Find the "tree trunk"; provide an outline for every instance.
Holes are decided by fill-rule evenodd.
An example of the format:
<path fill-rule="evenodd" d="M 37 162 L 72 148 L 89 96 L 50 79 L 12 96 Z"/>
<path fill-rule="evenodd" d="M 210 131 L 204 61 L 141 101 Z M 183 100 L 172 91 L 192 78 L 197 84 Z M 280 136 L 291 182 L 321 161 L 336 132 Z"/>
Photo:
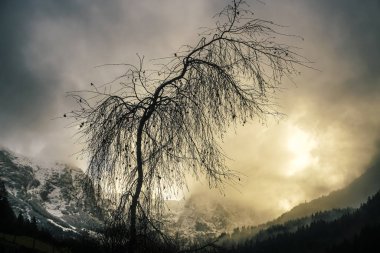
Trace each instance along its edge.
<path fill-rule="evenodd" d="M 142 188 L 144 174 L 143 176 L 143 171 L 142 148 L 142 131 L 146 120 L 142 120 L 140 124 L 139 128 L 137 132 L 136 151 L 137 167 L 138 175 L 137 179 L 137 183 L 134 195 L 133 195 L 131 204 L 130 209 L 131 214 L 130 219 L 130 230 L 129 251 L 132 253 L 136 252 L 136 245 L 137 241 L 136 234 L 137 236 L 136 224 L 137 216 L 136 218 L 138 201 Z"/>
<path fill-rule="evenodd" d="M 155 92 L 152 103 L 149 107 L 145 112 L 142 118 L 141 118 L 139 126 L 137 130 L 136 151 L 137 168 L 138 174 L 137 183 L 134 195 L 132 196 L 132 200 L 130 208 L 131 215 L 130 226 L 130 232 L 129 251 L 132 253 L 136 253 L 136 245 L 137 241 L 136 234 L 137 236 L 136 223 L 136 218 L 138 201 L 142 188 L 144 176 L 143 169 L 142 144 L 143 130 L 146 122 L 149 120 L 155 109 L 158 97 L 163 88 L 170 82 L 166 82 L 158 87 Z M 176 80 L 180 78 L 176 78 L 172 80 Z M 183 70 L 182 76 L 185 72 Z M 184 67 L 187 68 L 187 65 Z"/>

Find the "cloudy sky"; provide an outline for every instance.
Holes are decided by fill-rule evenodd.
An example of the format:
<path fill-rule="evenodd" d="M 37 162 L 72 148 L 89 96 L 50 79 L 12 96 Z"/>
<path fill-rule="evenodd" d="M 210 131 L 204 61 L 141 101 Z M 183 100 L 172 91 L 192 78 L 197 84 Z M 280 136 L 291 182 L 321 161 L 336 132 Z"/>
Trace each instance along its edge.
<path fill-rule="evenodd" d="M 344 186 L 363 172 L 374 157 L 378 155 L 380 128 L 380 30 L 380 2 L 376 0 L 267 0 L 263 1 L 247 0 L 257 17 L 271 20 L 284 26 L 285 32 L 302 36 L 304 40 L 296 39 L 286 42 L 300 47 L 299 52 L 312 61 L 314 70 L 300 68 L 301 76 L 295 78 L 295 85 L 285 80 L 284 85 L 287 89 L 277 98 L 282 110 L 287 116 L 280 120 L 271 119 L 264 125 L 254 122 L 230 131 L 223 144 L 225 152 L 231 159 L 228 165 L 244 174 L 241 185 L 226 190 L 227 198 L 252 208 L 257 215 L 258 222 L 274 217 L 298 203 L 317 197 Z M 211 17 L 229 2 L 220 0 L 141 0 L 137 1 L 125 0 L 104 1 L 100 0 L 26 0 L 2 0 L 0 7 L 0 144 L 20 153 L 38 158 L 67 161 L 83 167 L 85 163 L 72 154 L 81 148 L 73 136 L 75 129 L 66 127 L 67 122 L 59 118 L 75 104 L 66 96 L 66 92 L 88 88 L 90 82 L 99 83 L 109 81 L 118 74 L 118 70 L 94 67 L 107 63 L 137 63 L 136 52 L 150 59 L 171 55 L 182 45 L 196 42 L 199 27 L 212 25 L 214 21 Z M 198 192 L 205 187 L 196 183 L 190 183 L 190 192 Z M 219 196 L 211 192 L 210 196 Z"/>

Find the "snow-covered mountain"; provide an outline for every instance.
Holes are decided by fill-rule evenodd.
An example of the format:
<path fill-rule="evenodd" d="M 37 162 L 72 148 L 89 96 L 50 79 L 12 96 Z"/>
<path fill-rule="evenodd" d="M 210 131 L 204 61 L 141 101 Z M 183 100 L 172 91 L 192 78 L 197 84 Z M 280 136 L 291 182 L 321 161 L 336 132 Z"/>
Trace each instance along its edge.
<path fill-rule="evenodd" d="M 171 234 L 176 234 L 183 238 L 189 239 L 212 238 L 216 237 L 225 232 L 232 232 L 234 228 L 254 223 L 256 216 L 254 212 L 249 208 L 237 203 L 232 203 L 218 199 L 209 199 L 205 200 L 199 195 L 192 195 L 189 199 L 178 201 L 167 201 L 168 211 L 167 218 L 168 224 L 168 229 Z"/>
<path fill-rule="evenodd" d="M 6 149 L 0 147 L 0 180 L 3 181 L 8 192 L 8 199 L 16 215 L 20 213 L 26 218 L 35 217 L 39 226 L 49 230 L 53 234 L 57 236 L 70 235 L 74 235 L 85 231 L 90 232 L 100 227 L 102 223 L 101 218 L 101 209 L 97 206 L 94 193 L 90 187 L 86 187 L 86 175 L 78 168 L 61 163 L 45 164 L 38 163 L 30 159 Z"/>
<path fill-rule="evenodd" d="M 8 198 L 16 215 L 21 213 L 30 220 L 34 216 L 40 226 L 46 228 L 57 236 L 72 235 L 85 231 L 91 231 L 101 226 L 102 222 L 101 213 L 101 207 L 97 205 L 94 192 L 84 184 L 88 179 L 81 169 L 62 163 L 55 163 L 37 162 L 0 146 L 0 180 L 3 181 L 8 192 Z M 252 213 L 247 210 L 243 211 L 234 204 L 215 201 L 200 201 L 201 197 L 194 195 L 185 201 L 167 201 L 168 211 L 165 215 L 169 231 L 173 234 L 178 233 L 188 238 L 196 238 L 208 236 L 217 236 L 221 233 L 242 225 L 241 223 L 254 218 Z"/>

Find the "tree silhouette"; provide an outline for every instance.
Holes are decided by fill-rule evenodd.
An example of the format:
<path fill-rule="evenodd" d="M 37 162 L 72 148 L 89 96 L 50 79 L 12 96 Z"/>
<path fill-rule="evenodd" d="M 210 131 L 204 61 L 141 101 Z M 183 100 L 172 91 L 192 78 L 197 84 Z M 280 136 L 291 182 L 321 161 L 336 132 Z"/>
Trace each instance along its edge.
<path fill-rule="evenodd" d="M 0 232 L 8 232 L 12 231 L 12 227 L 16 219 L 16 217 L 9 203 L 8 198 L 8 194 L 5 187 L 4 183 L 1 179 L 0 182 Z"/>
<path fill-rule="evenodd" d="M 130 248 L 133 253 L 139 238 L 139 231 L 150 229 L 160 231 L 159 219 L 163 209 L 164 199 L 168 194 L 175 194 L 186 185 L 185 176 L 191 174 L 196 177 L 205 176 L 210 186 L 223 190 L 224 183 L 232 183 L 238 179 L 237 174 L 226 167 L 224 155 L 217 143 L 229 126 L 244 123 L 254 118 L 263 121 L 268 114 L 277 115 L 276 107 L 274 102 L 275 92 L 280 89 L 282 78 L 296 73 L 295 66 L 308 64 L 289 46 L 275 41 L 278 36 L 289 36 L 279 33 L 274 29 L 279 27 L 271 22 L 254 18 L 252 12 L 244 8 L 245 4 L 243 0 L 235 0 L 218 14 L 215 27 L 203 31 L 197 44 L 183 46 L 171 57 L 159 60 L 159 69 L 151 70 L 145 68 L 144 58 L 139 56 L 139 66 L 124 64 L 113 64 L 126 67 L 126 72 L 111 82 L 98 87 L 91 82 L 91 90 L 69 93 L 78 103 L 78 109 L 64 115 L 79 124 L 81 137 L 86 146 L 83 152 L 90 154 L 88 172 L 100 194 L 106 193 L 117 201 L 117 211 L 113 217 L 119 221 L 127 217 L 128 230 L 127 234 Z"/>

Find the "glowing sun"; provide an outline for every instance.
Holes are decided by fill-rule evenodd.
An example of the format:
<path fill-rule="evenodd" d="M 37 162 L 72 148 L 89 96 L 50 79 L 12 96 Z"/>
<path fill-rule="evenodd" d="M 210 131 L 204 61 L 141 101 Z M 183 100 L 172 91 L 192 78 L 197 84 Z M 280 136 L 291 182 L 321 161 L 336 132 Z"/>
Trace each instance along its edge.
<path fill-rule="evenodd" d="M 304 170 L 312 165 L 316 164 L 318 161 L 318 157 L 313 156 L 312 151 L 316 148 L 318 143 L 314 137 L 305 131 L 295 126 L 289 126 L 289 128 L 286 146 L 287 150 L 289 151 L 291 155 L 289 163 L 286 170 L 286 174 L 289 176 L 295 175 L 297 173 Z"/>

